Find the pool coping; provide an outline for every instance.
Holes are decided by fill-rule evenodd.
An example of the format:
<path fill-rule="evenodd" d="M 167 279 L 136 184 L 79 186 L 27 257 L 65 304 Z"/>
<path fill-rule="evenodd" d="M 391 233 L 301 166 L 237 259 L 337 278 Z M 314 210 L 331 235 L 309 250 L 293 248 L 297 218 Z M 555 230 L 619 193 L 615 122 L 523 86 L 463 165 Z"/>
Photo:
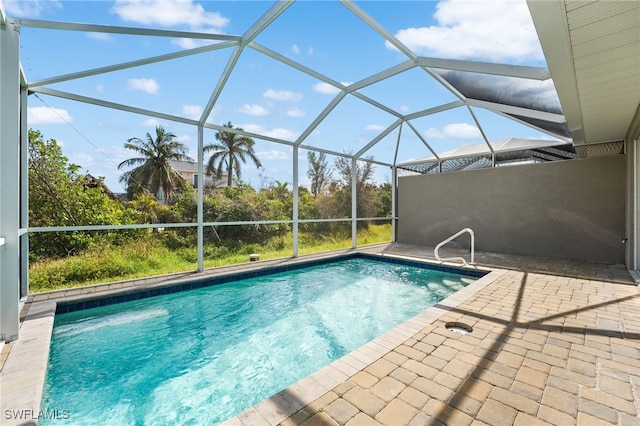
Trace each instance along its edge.
<path fill-rule="evenodd" d="M 58 407 L 52 412 L 41 412 L 40 408 L 47 368 L 52 331 L 58 304 L 79 303 L 96 300 L 113 295 L 118 296 L 168 288 L 179 283 L 195 283 L 215 279 L 236 277 L 244 273 L 253 274 L 268 271 L 279 265 L 285 268 L 297 268 L 316 263 L 326 263 L 360 253 L 383 257 L 387 260 L 395 258 L 451 270 L 460 270 L 460 265 L 444 262 L 435 262 L 416 257 L 355 250 L 316 256 L 292 258 L 279 261 L 265 261 L 257 265 L 245 265 L 241 268 L 231 268 L 218 272 L 210 270 L 200 274 L 169 276 L 162 280 L 148 280 L 148 283 L 136 286 L 102 285 L 103 290 L 85 294 L 66 295 L 64 291 L 47 292 L 31 302 L 20 328 L 20 339 L 13 343 L 5 364 L 0 373 L 0 407 L 3 417 L 3 424 L 14 425 L 37 424 L 37 419 L 46 416 L 65 416 L 64 407 Z M 445 312 L 456 306 L 501 276 L 505 271 L 480 267 L 473 265 L 466 271 L 480 271 L 488 273 L 457 292 L 389 331 L 261 402 L 224 422 L 225 425 L 264 424 L 276 425 L 384 355 L 425 327 L 435 321 Z"/>

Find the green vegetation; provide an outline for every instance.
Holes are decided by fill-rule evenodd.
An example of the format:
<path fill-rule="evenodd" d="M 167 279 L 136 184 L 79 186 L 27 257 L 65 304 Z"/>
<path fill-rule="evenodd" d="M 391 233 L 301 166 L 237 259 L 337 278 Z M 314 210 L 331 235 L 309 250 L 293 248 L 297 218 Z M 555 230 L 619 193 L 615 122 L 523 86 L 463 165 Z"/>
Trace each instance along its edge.
<path fill-rule="evenodd" d="M 80 174 L 80 166 L 69 163 L 54 139 L 45 140 L 38 131 L 29 130 L 29 201 L 30 227 L 44 228 L 62 226 L 197 223 L 197 197 L 193 188 L 177 181 L 167 159 L 183 158 L 185 152 L 175 136 L 158 126 L 155 139 L 148 134 L 146 142 L 132 137 L 125 145 L 141 156 L 121 163 L 136 167 L 122 176 L 132 198 L 125 200 L 116 198 L 97 177 Z M 100 231 L 33 232 L 30 236 L 30 290 L 34 292 L 178 272 L 195 270 L 197 261 L 197 236 L 195 227 L 166 227 L 162 229 L 135 229 Z M 269 222 L 290 221 L 293 216 L 293 192 L 286 182 L 276 181 L 264 188 L 257 190 L 235 178 L 232 186 L 215 189 L 205 189 L 203 205 L 205 223 L 264 222 L 255 224 L 205 226 L 204 231 L 204 250 L 205 268 L 247 262 L 249 253 L 260 253 L 261 260 L 288 257 L 293 253 L 291 224 Z M 312 157 L 313 193 L 304 187 L 298 188 L 299 216 L 301 220 L 326 219 L 344 219 L 330 222 L 306 222 L 299 225 L 299 255 L 351 247 L 351 162 L 340 157 L 333 163 L 339 179 L 334 179 L 324 155 Z M 370 162 L 356 162 L 357 213 L 360 218 L 391 217 L 391 187 L 389 183 L 376 185 L 371 182 L 372 167 Z M 228 175 L 239 175 L 239 164 L 247 156 L 253 159 L 253 142 L 242 140 L 234 132 L 219 132 L 218 140 L 233 139 L 240 142 L 233 150 L 235 158 L 213 155 L 209 165 L 234 164 Z M 391 241 L 391 221 L 361 221 L 357 225 L 359 246 Z M 156 197 L 160 191 L 165 195 L 161 203 Z M 160 164 L 161 173 L 155 173 L 154 164 Z M 164 177 L 175 183 L 168 184 Z"/>
<path fill-rule="evenodd" d="M 137 211 L 124 209 L 121 204 L 106 189 L 100 181 L 89 175 L 82 175 L 78 165 L 68 163 L 55 139 L 44 140 L 39 131 L 29 130 L 29 163 L 29 222 L 31 227 L 102 225 L 115 225 L 136 223 Z M 53 235 L 49 233 L 35 233 L 30 236 L 30 259 L 34 259 L 68 256 L 76 254 L 93 246 L 101 246 L 117 237 L 108 233 L 97 234 L 90 232 L 75 231 Z M 126 233 L 119 236 L 125 237 Z"/>
<path fill-rule="evenodd" d="M 30 266 L 30 292 L 38 292 L 158 275 L 196 270 L 196 257 L 195 248 L 170 249 L 165 244 L 161 234 L 153 233 L 141 238 L 133 239 L 121 245 L 90 249 L 78 255 L 69 257 L 50 260 L 44 259 L 34 262 Z M 259 253 L 261 260 L 289 257 L 292 253 L 291 234 L 289 233 L 263 246 L 252 245 L 240 246 L 232 249 L 207 243 L 204 248 L 205 258 L 205 268 L 244 263 L 248 262 L 250 253 Z M 324 235 L 301 233 L 300 238 L 301 242 L 300 255 L 329 251 L 351 246 L 351 236 L 342 234 Z M 391 224 L 371 224 L 369 228 L 358 231 L 358 245 L 367 245 L 391 241 Z"/>

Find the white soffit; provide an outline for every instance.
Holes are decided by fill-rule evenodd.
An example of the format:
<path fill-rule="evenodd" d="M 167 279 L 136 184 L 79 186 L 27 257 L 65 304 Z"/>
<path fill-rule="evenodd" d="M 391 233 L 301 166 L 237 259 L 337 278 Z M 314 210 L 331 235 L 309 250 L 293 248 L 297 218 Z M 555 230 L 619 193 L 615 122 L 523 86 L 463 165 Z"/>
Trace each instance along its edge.
<path fill-rule="evenodd" d="M 640 101 L 640 1 L 612 1 L 556 0 L 550 1 L 528 0 L 529 7 L 575 145 L 600 143 L 623 140 L 629 128 Z"/>

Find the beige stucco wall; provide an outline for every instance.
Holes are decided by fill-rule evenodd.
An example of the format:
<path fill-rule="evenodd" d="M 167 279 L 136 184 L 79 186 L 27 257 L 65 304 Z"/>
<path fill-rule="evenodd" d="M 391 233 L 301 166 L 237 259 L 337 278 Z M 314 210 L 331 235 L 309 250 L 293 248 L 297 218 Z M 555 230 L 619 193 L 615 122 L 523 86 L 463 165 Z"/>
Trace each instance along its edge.
<path fill-rule="evenodd" d="M 547 256 L 613 263 L 625 263 L 625 245 L 621 242 L 625 235 L 625 203 L 626 163 L 625 156 L 585 159 L 430 175 L 400 177 L 398 191 L 398 226 L 397 241 L 402 242 L 433 246 L 463 228 L 470 227 L 475 231 L 476 249 L 491 252 Z M 460 245 L 468 247 L 469 236 L 459 237 Z"/>

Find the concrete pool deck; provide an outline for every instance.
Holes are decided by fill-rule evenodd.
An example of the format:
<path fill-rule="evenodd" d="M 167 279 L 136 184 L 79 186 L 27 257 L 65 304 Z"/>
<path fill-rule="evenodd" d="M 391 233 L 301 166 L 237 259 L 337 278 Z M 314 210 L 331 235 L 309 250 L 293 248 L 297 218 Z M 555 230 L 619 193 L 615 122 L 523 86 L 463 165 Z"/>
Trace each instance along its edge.
<path fill-rule="evenodd" d="M 477 265 L 494 271 L 434 307 L 268 399 L 227 421 L 225 425 L 404 425 L 439 424 L 456 425 L 601 424 L 640 425 L 640 291 L 623 266 L 588 263 L 557 259 L 499 255 L 476 252 Z M 21 332 L 21 339 L 2 350 L 8 356 L 0 374 L 0 390 L 3 424 L 21 424 L 24 420 L 8 419 L 5 410 L 31 408 L 39 400 L 46 361 L 46 351 L 28 349 L 35 346 L 48 348 L 52 318 L 51 308 L 57 298 L 74 296 L 75 291 L 33 295 Z M 433 249 L 399 244 L 363 248 L 358 251 L 432 260 Z M 171 276 L 139 282 L 90 287 L 82 292 L 103 293 L 134 285 L 151 286 L 170 281 Z M 467 334 L 456 333 L 444 328 L 449 321 L 473 326 L 473 331 Z M 216 269 L 212 275 L 256 266 L 253 262 L 242 266 Z M 260 261 L 261 267 L 298 260 Z M 455 249 L 443 250 L 443 256 L 459 255 Z"/>

